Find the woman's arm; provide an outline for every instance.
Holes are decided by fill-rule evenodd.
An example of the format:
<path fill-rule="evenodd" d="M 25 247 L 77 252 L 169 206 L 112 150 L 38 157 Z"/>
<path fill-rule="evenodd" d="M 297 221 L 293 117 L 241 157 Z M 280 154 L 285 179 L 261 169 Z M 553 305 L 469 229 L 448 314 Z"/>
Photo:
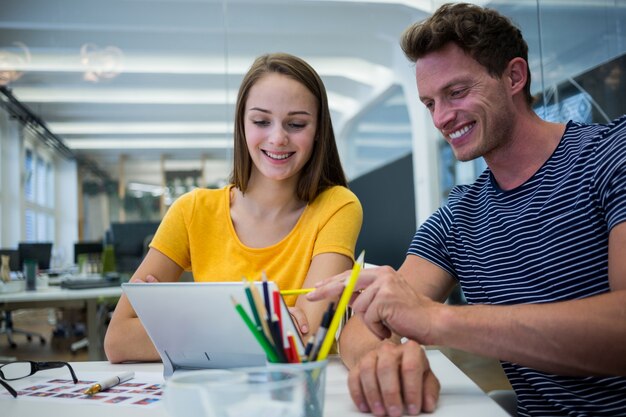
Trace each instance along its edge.
<path fill-rule="evenodd" d="M 309 288 L 314 287 L 317 282 L 351 268 L 353 261 L 347 256 L 335 253 L 323 253 L 316 256 L 312 259 L 310 267 L 302 288 Z M 295 305 L 303 314 L 293 314 L 296 320 L 305 341 L 318 330 L 322 317 L 328 306 L 328 302 L 312 302 L 307 300 L 305 296 L 299 296 Z"/>
<path fill-rule="evenodd" d="M 336 275 L 353 267 L 353 257 L 357 239 L 362 225 L 363 213 L 360 203 L 354 194 L 342 187 L 335 187 L 332 193 L 326 195 L 327 201 L 320 210 L 328 216 L 317 236 L 314 253 L 319 253 L 312 258 L 307 275 L 303 284 L 303 288 L 312 288 L 320 281 Z M 333 298 L 320 302 L 311 302 L 304 296 L 299 296 L 294 306 L 304 312 L 305 317 L 302 321 L 309 321 L 304 330 L 300 325 L 304 340 L 317 332 L 323 316 Z M 337 302 L 338 296 L 333 299 Z"/>
<path fill-rule="evenodd" d="M 158 353 L 125 295 L 122 295 L 116 307 L 106 333 L 104 341 L 104 347 L 105 353 L 110 362 L 115 363 L 127 361 L 156 361 L 160 360 Z M 136 282 L 146 281 L 148 276 L 152 276 L 158 282 L 169 282 L 178 281 L 183 269 L 162 253 L 155 249 L 150 248 L 146 256 L 130 280 Z"/>

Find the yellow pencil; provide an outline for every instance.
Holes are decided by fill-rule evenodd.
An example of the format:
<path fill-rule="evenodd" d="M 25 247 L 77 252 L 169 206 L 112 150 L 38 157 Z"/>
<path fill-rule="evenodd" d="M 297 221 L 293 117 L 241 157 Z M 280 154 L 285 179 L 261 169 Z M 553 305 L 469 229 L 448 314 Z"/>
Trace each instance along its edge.
<path fill-rule="evenodd" d="M 301 288 L 299 289 L 294 289 L 282 290 L 281 289 L 280 294 L 284 296 L 293 295 L 299 295 L 306 294 L 316 289 L 314 288 Z"/>
<path fill-rule="evenodd" d="M 352 271 L 339 300 L 334 314 L 329 326 L 325 337 L 317 354 L 317 360 L 320 361 L 326 359 L 330 350 L 342 317 L 345 313 L 349 301 L 351 297 L 361 269 L 362 269 L 364 261 L 364 252 L 363 250 L 354 264 Z"/>

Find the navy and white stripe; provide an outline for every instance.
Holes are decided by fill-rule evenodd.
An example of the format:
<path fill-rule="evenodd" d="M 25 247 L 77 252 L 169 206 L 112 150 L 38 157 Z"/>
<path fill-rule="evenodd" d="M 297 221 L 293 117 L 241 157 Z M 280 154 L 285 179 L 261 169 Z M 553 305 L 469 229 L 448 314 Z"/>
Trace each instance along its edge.
<path fill-rule="evenodd" d="M 456 187 L 450 194 L 448 203 L 431 216 L 416 233 L 407 253 L 422 257 L 438 265 L 458 279 L 468 302 L 474 304 L 501 304 L 540 303 L 583 298 L 608 292 L 608 238 L 611 228 L 626 220 L 626 115 L 607 125 L 587 125 L 570 122 L 559 145 L 553 154 L 533 177 L 516 189 L 504 191 L 498 187 L 488 169 L 471 185 Z M 518 395 L 520 415 L 565 415 L 574 416 L 597 415 L 626 415 L 626 378 L 567 378 L 546 374 L 511 363 L 503 362 L 503 367 Z"/>

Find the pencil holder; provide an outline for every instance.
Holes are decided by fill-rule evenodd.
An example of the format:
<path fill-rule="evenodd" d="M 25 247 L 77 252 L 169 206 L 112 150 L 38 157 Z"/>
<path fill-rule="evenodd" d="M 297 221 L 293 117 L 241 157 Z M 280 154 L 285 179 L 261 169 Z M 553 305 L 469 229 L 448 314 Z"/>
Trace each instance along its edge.
<path fill-rule="evenodd" d="M 299 363 L 268 363 L 268 369 L 281 371 L 285 370 L 298 372 L 303 376 L 305 383 L 305 411 L 304 416 L 309 417 L 322 417 L 324 414 L 324 406 L 326 379 L 327 360 L 317 361 Z"/>
<path fill-rule="evenodd" d="M 277 417 L 284 416 L 305 417 L 305 384 L 303 375 L 299 372 L 288 370 L 276 370 L 265 367 L 256 367 L 252 368 L 240 368 L 228 370 L 208 370 L 190 371 L 180 375 L 174 374 L 166 383 L 164 390 L 164 404 L 171 417 L 201 416 L 208 417 L 253 416 Z"/>

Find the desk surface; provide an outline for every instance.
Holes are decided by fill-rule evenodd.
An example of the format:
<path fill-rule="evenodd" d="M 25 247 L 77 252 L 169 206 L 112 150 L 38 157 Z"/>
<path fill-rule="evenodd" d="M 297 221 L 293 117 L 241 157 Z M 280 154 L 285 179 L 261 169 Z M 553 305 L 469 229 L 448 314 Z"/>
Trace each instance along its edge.
<path fill-rule="evenodd" d="M 119 297 L 122 293 L 121 285 L 114 287 L 109 287 L 86 289 L 74 290 L 57 287 L 51 287 L 34 291 L 24 291 L 12 293 L 0 293 L 0 303 L 14 303 L 46 301 L 81 300 L 105 297 Z"/>
<path fill-rule="evenodd" d="M 12 293 L 0 293 L 0 309 L 41 308 L 70 306 L 78 303 L 82 306 L 86 306 L 87 314 L 87 325 L 88 355 L 90 360 L 99 360 L 104 358 L 102 350 L 102 342 L 100 334 L 99 322 L 97 310 L 97 306 L 101 299 L 106 298 L 118 298 L 122 295 L 122 290 L 121 286 L 86 289 L 66 289 L 55 286 L 43 289 L 39 289 L 35 291 L 24 291 Z"/>
<path fill-rule="evenodd" d="M 508 415 L 476 385 L 439 351 L 429 349 L 427 353 L 433 370 L 441 381 L 441 395 L 437 410 L 432 416 L 501 416 L 505 417 Z M 162 403 L 153 408 L 143 409 L 91 403 L 70 405 L 58 402 L 34 399 L 13 398 L 2 394 L 0 398 L 0 407 L 3 416 L 21 417 L 44 416 L 83 417 L 87 415 L 91 417 L 110 416 L 114 414 L 118 417 L 136 416 L 164 417 L 169 416 Z M 324 416 L 361 417 L 367 414 L 360 413 L 353 404 L 349 395 L 347 385 L 347 371 L 337 358 L 331 358 L 327 374 Z M 107 362 L 77 362 L 72 364 L 79 378 L 82 372 L 93 372 L 131 370 L 138 372 L 154 372 L 156 376 L 162 377 L 162 364 L 143 364 L 112 365 Z M 66 378 L 67 369 L 57 369 L 38 373 L 26 380 L 30 383 L 46 379 L 55 374 Z"/>

